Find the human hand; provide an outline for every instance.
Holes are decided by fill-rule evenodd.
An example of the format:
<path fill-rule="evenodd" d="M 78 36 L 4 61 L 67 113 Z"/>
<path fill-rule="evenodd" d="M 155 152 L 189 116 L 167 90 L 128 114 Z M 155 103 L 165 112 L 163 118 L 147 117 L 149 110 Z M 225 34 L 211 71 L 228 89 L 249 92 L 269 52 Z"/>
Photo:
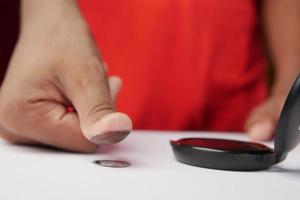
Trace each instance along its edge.
<path fill-rule="evenodd" d="M 117 143 L 126 137 L 132 129 L 131 119 L 124 113 L 115 112 L 113 101 L 118 92 L 121 85 L 120 79 L 116 77 L 111 77 L 108 82 L 105 70 L 97 49 L 87 26 L 76 9 L 70 6 L 66 16 L 61 18 L 57 12 L 47 18 L 52 20 L 46 22 L 39 18 L 27 16 L 22 28 L 20 37 L 12 58 L 4 81 L 1 88 L 0 97 L 0 136 L 13 143 L 42 144 L 72 151 L 85 152 L 92 152 L 96 150 L 98 145 Z M 67 107 L 74 107 L 77 112 L 68 112 Z"/>
<path fill-rule="evenodd" d="M 273 95 L 275 96 L 270 96 L 265 102 L 253 109 L 253 110 L 249 116 L 246 123 L 246 129 L 249 136 L 254 140 L 259 140 L 264 141 L 269 140 L 273 138 L 276 127 L 277 122 L 279 118 L 281 112 L 286 96 L 281 96 L 279 95 L 277 96 Z"/>

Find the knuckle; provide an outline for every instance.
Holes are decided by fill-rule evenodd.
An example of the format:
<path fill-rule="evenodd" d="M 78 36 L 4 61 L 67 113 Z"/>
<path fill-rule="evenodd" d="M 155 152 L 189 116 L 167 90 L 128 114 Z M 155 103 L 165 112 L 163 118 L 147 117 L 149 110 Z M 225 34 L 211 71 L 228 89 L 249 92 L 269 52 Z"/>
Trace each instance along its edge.
<path fill-rule="evenodd" d="M 103 68 L 102 67 L 100 61 L 94 56 L 87 56 L 87 57 L 76 60 L 74 64 L 70 65 L 76 74 L 81 75 L 83 75 L 87 73 L 88 72 L 93 72 L 98 71 Z"/>
<path fill-rule="evenodd" d="M 87 88 L 92 84 L 92 85 L 99 82 L 99 80 L 105 80 L 106 78 L 106 73 L 102 66 L 100 62 L 92 58 L 91 59 L 87 58 L 82 58 L 71 64 L 68 64 L 63 70 L 59 69 L 59 74 L 60 80 L 65 87 L 70 87 L 75 84 L 78 89 L 79 90 L 83 90 Z"/>
<path fill-rule="evenodd" d="M 100 114 L 106 112 L 110 112 L 115 109 L 114 108 L 112 104 L 111 99 L 106 98 L 108 99 L 102 99 L 95 102 L 91 102 L 87 108 L 87 110 L 86 119 L 90 119 L 96 117 L 98 118 L 94 120 L 98 120 L 99 113 Z"/>

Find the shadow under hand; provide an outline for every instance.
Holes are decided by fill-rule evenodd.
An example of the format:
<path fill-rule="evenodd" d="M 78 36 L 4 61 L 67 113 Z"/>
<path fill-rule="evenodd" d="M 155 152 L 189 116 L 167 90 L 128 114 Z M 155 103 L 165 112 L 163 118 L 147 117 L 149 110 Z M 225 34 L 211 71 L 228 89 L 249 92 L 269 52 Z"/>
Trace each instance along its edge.
<path fill-rule="evenodd" d="M 130 151 L 130 148 L 129 150 L 128 145 L 124 145 L 119 143 L 117 144 L 103 145 L 102 144 L 99 148 L 96 153 L 100 155 L 113 154 L 117 154 L 119 152 L 124 152 L 122 153 Z"/>
<path fill-rule="evenodd" d="M 82 153 L 74 152 L 60 149 L 53 147 L 45 145 L 31 144 L 32 145 L 22 144 L 8 144 L 10 143 L 6 144 L 17 150 L 22 152 L 22 153 L 26 152 L 24 153 L 34 153 L 51 154 L 84 154 Z"/>
<path fill-rule="evenodd" d="M 75 154 L 80 155 L 84 154 L 89 155 L 96 155 L 94 154 L 102 155 L 106 155 L 117 154 L 120 152 L 130 151 L 130 149 L 125 145 L 121 144 L 105 145 L 101 145 L 95 153 L 87 154 L 86 153 L 74 152 L 61 149 L 50 146 L 45 145 L 33 144 L 14 144 L 6 142 L 5 141 L 2 145 L 6 146 L 4 147 L 13 151 L 15 151 L 24 153 L 28 153 L 57 154 Z"/>

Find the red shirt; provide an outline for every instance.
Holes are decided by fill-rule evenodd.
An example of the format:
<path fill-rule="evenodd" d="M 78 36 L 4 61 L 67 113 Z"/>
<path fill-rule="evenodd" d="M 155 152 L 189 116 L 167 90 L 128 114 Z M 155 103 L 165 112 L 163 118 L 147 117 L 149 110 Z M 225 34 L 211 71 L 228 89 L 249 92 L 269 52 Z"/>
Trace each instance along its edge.
<path fill-rule="evenodd" d="M 118 110 L 128 113 L 132 118 L 136 129 L 184 129 L 193 130 L 197 129 L 210 130 L 239 131 L 243 130 L 245 119 L 253 107 L 265 99 L 267 89 L 265 79 L 265 59 L 262 54 L 258 28 L 257 10 L 255 1 L 251 0 L 238 1 L 218 0 L 125 0 L 82 0 L 80 4 L 83 12 L 90 26 L 103 55 L 104 61 L 108 64 L 110 73 L 119 75 L 123 78 L 124 86 L 117 102 Z"/>

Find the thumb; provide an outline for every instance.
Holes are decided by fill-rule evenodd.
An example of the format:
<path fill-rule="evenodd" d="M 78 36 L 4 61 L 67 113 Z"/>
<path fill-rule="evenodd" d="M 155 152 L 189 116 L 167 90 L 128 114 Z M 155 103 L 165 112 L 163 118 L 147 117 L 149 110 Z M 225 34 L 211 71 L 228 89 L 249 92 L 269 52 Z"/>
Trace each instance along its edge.
<path fill-rule="evenodd" d="M 78 114 L 81 129 L 85 137 L 92 142 L 96 144 L 111 144 L 116 143 L 124 139 L 129 134 L 132 129 L 132 121 L 125 113 L 115 112 L 111 96 L 110 95 L 109 86 L 105 70 L 97 59 L 93 59 L 85 66 L 76 66 L 66 72 L 59 75 L 63 91 L 67 97 L 72 103 Z"/>
<path fill-rule="evenodd" d="M 276 123 L 270 118 L 264 118 L 266 119 L 262 119 L 258 120 L 254 123 L 248 126 L 247 131 L 250 138 L 254 140 L 265 141 L 272 139 L 273 134 L 274 134 Z"/>

